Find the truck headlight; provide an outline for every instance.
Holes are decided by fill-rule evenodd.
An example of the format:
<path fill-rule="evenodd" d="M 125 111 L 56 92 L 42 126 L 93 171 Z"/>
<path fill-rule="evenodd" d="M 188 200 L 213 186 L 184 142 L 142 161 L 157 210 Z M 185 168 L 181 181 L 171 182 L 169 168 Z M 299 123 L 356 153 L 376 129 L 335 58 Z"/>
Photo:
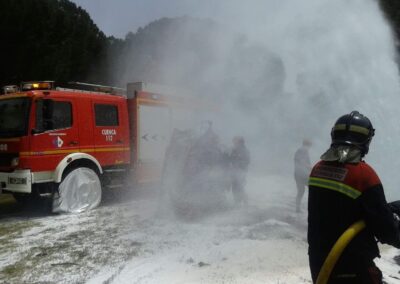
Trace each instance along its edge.
<path fill-rule="evenodd" d="M 11 166 L 13 167 L 17 167 L 19 164 L 19 157 L 15 157 L 17 158 L 13 158 L 11 161 Z"/>

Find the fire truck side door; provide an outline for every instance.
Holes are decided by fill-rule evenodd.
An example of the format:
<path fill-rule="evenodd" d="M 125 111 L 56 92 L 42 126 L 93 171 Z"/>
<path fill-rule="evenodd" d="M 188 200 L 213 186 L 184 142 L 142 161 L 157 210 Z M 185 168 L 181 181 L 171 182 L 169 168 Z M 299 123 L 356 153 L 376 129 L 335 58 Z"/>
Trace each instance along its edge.
<path fill-rule="evenodd" d="M 34 168 L 40 171 L 46 171 L 53 170 L 65 155 L 70 152 L 79 151 L 79 140 L 77 128 L 76 113 L 73 100 L 59 98 L 55 99 L 37 99 L 35 102 L 35 128 L 31 130 L 32 137 L 31 142 L 31 154 L 33 157 Z M 42 156 L 46 156 L 44 161 Z"/>

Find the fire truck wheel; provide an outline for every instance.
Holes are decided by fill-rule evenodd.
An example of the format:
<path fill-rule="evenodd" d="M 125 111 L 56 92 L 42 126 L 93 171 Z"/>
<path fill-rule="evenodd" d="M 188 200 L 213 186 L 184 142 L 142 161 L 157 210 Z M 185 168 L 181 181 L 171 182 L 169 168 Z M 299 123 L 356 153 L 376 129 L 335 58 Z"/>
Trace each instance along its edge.
<path fill-rule="evenodd" d="M 59 183 L 58 190 L 54 193 L 53 200 L 53 212 L 58 213 L 77 213 L 89 210 L 95 208 L 100 204 L 102 195 L 101 183 L 98 174 L 92 169 L 85 167 L 80 167 L 68 171 L 60 184 Z"/>

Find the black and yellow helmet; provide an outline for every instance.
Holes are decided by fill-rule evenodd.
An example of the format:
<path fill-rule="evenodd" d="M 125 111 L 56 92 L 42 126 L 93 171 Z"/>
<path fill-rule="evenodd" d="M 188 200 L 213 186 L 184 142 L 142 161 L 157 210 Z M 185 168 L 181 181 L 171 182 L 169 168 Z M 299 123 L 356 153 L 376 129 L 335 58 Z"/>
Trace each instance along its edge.
<path fill-rule="evenodd" d="M 331 134 L 332 142 L 332 146 L 345 145 L 353 145 L 359 148 L 361 151 L 362 156 L 368 153 L 370 143 L 375 132 L 375 130 L 372 125 L 372 124 L 368 118 L 357 111 L 350 112 L 352 113 L 341 116 L 336 122 L 332 129 Z"/>

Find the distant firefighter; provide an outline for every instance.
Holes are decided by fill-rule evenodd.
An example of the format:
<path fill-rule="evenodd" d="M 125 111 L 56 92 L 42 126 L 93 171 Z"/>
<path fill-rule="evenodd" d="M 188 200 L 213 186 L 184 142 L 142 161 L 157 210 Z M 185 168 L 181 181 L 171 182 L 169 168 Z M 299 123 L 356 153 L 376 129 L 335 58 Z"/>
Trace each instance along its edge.
<path fill-rule="evenodd" d="M 248 150 L 245 144 L 245 139 L 241 136 L 237 136 L 232 139 L 233 144 L 233 148 L 230 155 L 231 171 L 231 183 L 233 196 L 236 203 L 238 205 L 242 204 L 247 205 L 248 201 L 247 195 L 245 191 L 246 177 L 250 160 L 250 155 Z"/>
<path fill-rule="evenodd" d="M 296 152 L 294 158 L 294 174 L 297 187 L 296 206 L 296 212 L 301 212 L 301 202 L 308 182 L 308 178 L 311 170 L 311 164 L 309 154 L 309 149 L 312 145 L 311 141 L 304 139 L 302 145 Z"/>

